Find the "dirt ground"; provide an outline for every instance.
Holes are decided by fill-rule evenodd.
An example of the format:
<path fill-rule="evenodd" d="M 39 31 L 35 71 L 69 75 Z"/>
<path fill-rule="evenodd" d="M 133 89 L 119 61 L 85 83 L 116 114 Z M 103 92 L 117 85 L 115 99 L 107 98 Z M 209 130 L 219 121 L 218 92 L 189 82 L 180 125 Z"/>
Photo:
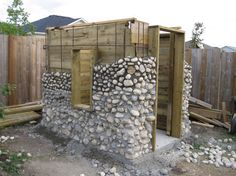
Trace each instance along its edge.
<path fill-rule="evenodd" d="M 144 167 L 137 168 L 125 165 L 125 169 L 123 169 L 123 164 L 119 162 L 112 162 L 97 151 L 96 151 L 91 154 L 90 152 L 84 153 L 77 152 L 78 145 L 76 145 L 71 141 L 57 137 L 51 133 L 34 125 L 26 124 L 21 126 L 11 127 L 0 130 L 0 135 L 13 136 L 16 138 L 0 144 L 0 149 L 4 148 L 14 152 L 24 151 L 32 154 L 32 158 L 23 165 L 22 175 L 27 176 L 80 176 L 80 174 L 84 174 L 86 176 L 96 176 L 100 172 L 107 168 L 114 166 L 117 168 L 117 172 L 122 176 L 129 172 L 129 169 L 133 171 L 129 174 L 130 176 L 135 175 L 146 175 L 157 176 L 161 173 L 150 172 L 146 171 L 141 171 L 148 168 Z M 176 164 L 172 164 L 168 167 L 169 175 L 174 176 L 204 176 L 202 175 L 211 176 L 236 176 L 236 170 L 223 167 L 217 168 L 213 165 L 207 165 L 200 162 L 195 164 L 186 162 L 182 157 L 174 157 L 177 161 Z M 227 133 L 227 131 L 221 128 L 207 128 L 196 126 L 192 126 L 193 135 L 198 135 L 198 138 L 190 138 L 189 142 L 195 145 L 200 145 L 208 141 L 212 136 L 216 139 L 233 138 L 232 149 L 236 150 L 236 135 L 231 135 Z M 156 168 L 160 169 L 162 166 L 160 160 L 152 163 L 152 170 L 155 171 L 155 164 L 157 165 Z M 97 165 L 93 163 L 93 159 L 99 162 Z M 0 176 L 5 174 L 0 172 Z M 176 151 L 174 148 L 173 150 L 174 154 Z M 146 166 L 150 165 L 148 162 Z"/>

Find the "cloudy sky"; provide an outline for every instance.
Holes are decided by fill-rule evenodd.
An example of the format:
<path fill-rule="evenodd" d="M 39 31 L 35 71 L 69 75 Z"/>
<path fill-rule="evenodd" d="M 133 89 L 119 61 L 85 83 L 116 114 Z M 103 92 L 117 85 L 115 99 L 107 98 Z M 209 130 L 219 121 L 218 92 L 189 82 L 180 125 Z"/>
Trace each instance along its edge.
<path fill-rule="evenodd" d="M 204 38 L 204 43 L 214 46 L 221 47 L 227 45 L 236 46 L 236 14 L 235 10 L 236 4 L 236 0 L 161 0 L 163 1 L 157 0 L 23 0 L 24 7 L 30 14 L 29 21 L 34 21 L 50 15 L 59 15 L 77 18 L 81 17 L 90 22 L 102 20 L 116 19 L 134 17 L 151 24 L 157 24 L 167 26 L 181 26 L 186 32 L 186 40 L 190 39 L 193 26 L 195 22 L 203 22 L 206 28 L 203 38 Z M 0 20 L 4 21 L 7 15 L 6 12 L 7 6 L 11 4 L 12 0 L 0 0 Z"/>

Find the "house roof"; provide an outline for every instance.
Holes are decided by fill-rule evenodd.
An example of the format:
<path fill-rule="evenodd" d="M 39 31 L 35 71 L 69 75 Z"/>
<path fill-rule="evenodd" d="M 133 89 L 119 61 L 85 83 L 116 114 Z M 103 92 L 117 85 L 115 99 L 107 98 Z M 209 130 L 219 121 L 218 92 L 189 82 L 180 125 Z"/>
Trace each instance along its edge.
<path fill-rule="evenodd" d="M 50 16 L 40 19 L 31 23 L 32 24 L 35 26 L 35 32 L 45 32 L 47 27 L 56 27 L 68 25 L 72 23 L 79 22 L 85 23 L 86 21 L 84 19 L 80 18 L 74 18 L 62 16 L 54 15 L 50 15 Z M 29 30 L 26 25 L 25 29 L 26 31 L 30 31 Z"/>
<path fill-rule="evenodd" d="M 226 52 L 236 52 L 236 47 L 230 46 L 225 46 L 221 48 L 223 49 L 222 50 Z"/>
<path fill-rule="evenodd" d="M 213 47 L 204 43 L 202 43 L 202 45 L 197 48 L 204 49 L 209 49 L 213 48 Z M 191 43 L 191 41 L 187 41 L 186 40 L 185 45 L 186 50 L 188 48 L 192 48 Z"/>

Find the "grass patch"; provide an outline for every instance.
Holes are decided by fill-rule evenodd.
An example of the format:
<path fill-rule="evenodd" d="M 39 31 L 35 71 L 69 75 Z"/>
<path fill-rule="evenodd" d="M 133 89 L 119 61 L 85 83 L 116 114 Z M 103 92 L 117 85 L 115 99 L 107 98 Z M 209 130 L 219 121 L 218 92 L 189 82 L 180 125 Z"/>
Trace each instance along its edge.
<path fill-rule="evenodd" d="M 24 162 L 27 161 L 28 157 L 26 153 L 18 153 L 7 151 L 9 150 L 0 149 L 0 168 L 4 171 L 10 176 L 21 176 L 21 168 Z"/>

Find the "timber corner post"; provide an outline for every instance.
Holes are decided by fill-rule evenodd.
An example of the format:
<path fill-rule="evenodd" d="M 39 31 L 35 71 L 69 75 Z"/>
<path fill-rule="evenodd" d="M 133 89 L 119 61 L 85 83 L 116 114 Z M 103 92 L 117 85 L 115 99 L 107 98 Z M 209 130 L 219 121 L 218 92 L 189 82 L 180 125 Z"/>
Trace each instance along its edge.
<path fill-rule="evenodd" d="M 172 119 L 172 121 L 171 136 L 179 138 L 180 136 L 181 138 L 181 134 L 182 114 L 182 100 L 183 94 L 184 74 L 184 47 L 185 33 L 183 32 L 181 33 L 175 33 L 175 41 L 174 45 L 175 49 L 174 54 L 175 58 L 174 59 L 174 74 L 173 79 L 174 77 L 173 86 L 173 101 L 172 114 L 176 115 Z"/>
<path fill-rule="evenodd" d="M 154 42 L 155 40 L 154 47 L 155 49 L 152 54 L 153 54 L 155 58 L 156 56 L 156 98 L 155 102 L 154 107 L 155 120 L 153 121 L 153 125 L 152 129 L 153 127 L 152 142 L 152 148 L 154 152 L 156 149 L 156 135 L 157 119 L 157 114 L 158 98 L 158 81 L 159 65 L 159 54 L 160 38 L 160 28 L 158 27 L 156 28 L 155 29 L 154 38 L 155 36 Z"/>

